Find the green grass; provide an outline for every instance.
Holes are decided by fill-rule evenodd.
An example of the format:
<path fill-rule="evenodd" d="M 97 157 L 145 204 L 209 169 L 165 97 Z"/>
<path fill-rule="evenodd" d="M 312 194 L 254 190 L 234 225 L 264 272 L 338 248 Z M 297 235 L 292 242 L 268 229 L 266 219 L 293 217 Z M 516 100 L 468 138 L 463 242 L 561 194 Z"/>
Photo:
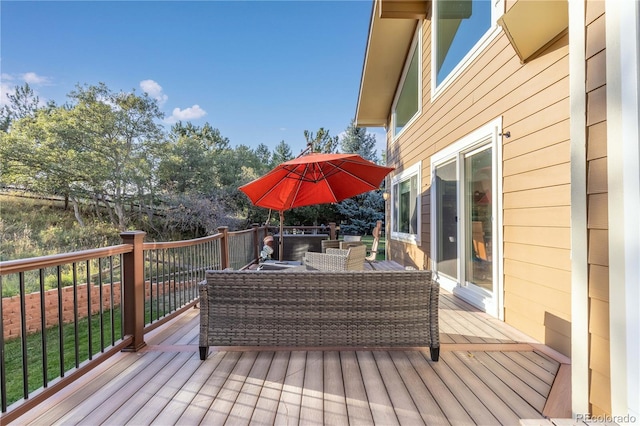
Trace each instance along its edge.
<path fill-rule="evenodd" d="M 380 261 L 385 260 L 385 251 L 386 239 L 384 238 L 380 238 L 378 245 L 378 252 L 376 258 L 376 260 Z M 370 249 L 372 245 L 374 237 L 370 235 L 366 235 L 361 238 L 361 241 L 365 242 L 368 248 Z"/>
<path fill-rule="evenodd" d="M 69 371 L 89 358 L 89 320 L 85 318 L 78 321 L 77 342 L 74 324 L 65 324 L 62 328 L 62 336 L 64 348 L 64 372 Z M 23 390 L 22 339 L 17 338 L 5 341 L 5 367 L 8 405 L 23 398 Z M 27 335 L 26 343 L 28 382 L 28 391 L 31 392 L 44 386 L 43 371 L 42 331 Z M 47 378 L 49 382 L 56 378 L 60 377 L 61 368 L 60 345 L 60 329 L 58 325 L 45 329 L 47 362 Z M 100 315 L 93 315 L 91 321 L 92 343 L 92 356 L 102 352 L 100 337 Z M 107 311 L 102 316 L 104 327 L 103 335 L 105 348 L 112 345 L 111 326 L 111 311 Z M 113 332 L 115 341 L 120 340 L 122 327 L 120 308 L 113 309 L 113 317 L 114 323 Z M 76 358 L 76 345 L 79 350 Z"/>
<path fill-rule="evenodd" d="M 78 323 L 78 354 L 76 359 L 76 333 L 74 324 L 64 324 L 62 328 L 64 351 L 64 372 L 71 370 L 76 366 L 89 359 L 89 322 L 87 318 L 79 318 Z M 5 363 L 7 394 L 7 403 L 11 404 L 23 398 L 23 387 L 22 342 L 20 338 L 5 341 Z M 27 335 L 27 351 L 28 393 L 44 386 L 43 374 L 42 337 L 41 331 Z M 54 326 L 46 329 L 47 377 L 48 382 L 60 377 L 61 367 L 59 326 Z M 145 305 L 145 320 L 146 324 L 163 317 L 176 309 L 174 302 L 181 303 L 188 302 L 189 294 L 182 295 L 167 293 L 164 302 L 154 298 L 152 302 L 148 301 Z M 111 325 L 111 311 L 103 312 L 102 319 L 104 328 L 103 335 L 105 349 L 121 339 L 122 332 L 121 311 L 119 306 L 113 309 L 113 329 Z M 92 344 L 92 357 L 102 352 L 100 337 L 100 315 L 93 315 L 91 320 Z M 153 303 L 153 320 L 151 316 L 150 303 Z"/>

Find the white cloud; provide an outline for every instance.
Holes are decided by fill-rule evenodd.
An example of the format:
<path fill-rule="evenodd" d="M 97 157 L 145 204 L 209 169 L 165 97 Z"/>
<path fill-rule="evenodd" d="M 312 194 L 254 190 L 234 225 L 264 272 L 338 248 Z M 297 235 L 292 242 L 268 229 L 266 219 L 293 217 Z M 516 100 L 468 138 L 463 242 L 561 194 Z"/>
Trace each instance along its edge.
<path fill-rule="evenodd" d="M 30 85 L 34 95 L 39 98 L 39 106 L 43 107 L 46 103 L 44 99 L 40 99 L 40 95 L 36 89 L 33 86 L 47 85 L 52 83 L 49 77 L 40 76 L 33 72 L 28 72 L 17 76 L 6 73 L 2 73 L 0 76 L 0 105 L 7 105 L 10 101 L 8 96 L 14 94 L 17 86 L 23 86 L 22 81 Z"/>
<path fill-rule="evenodd" d="M 9 103 L 8 94 L 14 92 L 14 84 L 12 83 L 14 79 L 12 75 L 4 73 L 0 74 L 0 105 L 6 105 Z"/>
<path fill-rule="evenodd" d="M 208 114 L 197 104 L 190 107 L 183 109 L 178 108 L 174 108 L 170 117 L 164 120 L 169 123 L 174 123 L 177 121 L 185 121 L 198 119 Z"/>
<path fill-rule="evenodd" d="M 29 72 L 21 75 L 21 77 L 24 81 L 25 82 L 32 85 L 43 85 L 50 84 L 50 79 L 49 77 L 41 76 L 33 72 Z"/>
<path fill-rule="evenodd" d="M 168 99 L 167 95 L 163 93 L 163 89 L 158 83 L 153 80 L 148 79 L 140 82 L 140 88 L 150 96 L 156 100 L 160 106 L 164 105 Z"/>
<path fill-rule="evenodd" d="M 7 82 L 5 82 L 4 75 L 1 83 L 0 86 L 0 106 L 5 105 L 7 105 L 9 102 L 8 94 L 13 92 L 15 87 L 11 84 Z"/>

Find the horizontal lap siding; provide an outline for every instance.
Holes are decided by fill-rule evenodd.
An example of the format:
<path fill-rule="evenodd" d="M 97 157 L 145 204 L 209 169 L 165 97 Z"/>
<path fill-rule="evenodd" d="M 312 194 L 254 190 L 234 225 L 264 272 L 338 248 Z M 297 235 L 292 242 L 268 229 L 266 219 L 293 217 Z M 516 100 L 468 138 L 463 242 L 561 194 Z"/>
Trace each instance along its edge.
<path fill-rule="evenodd" d="M 571 272 L 570 247 L 570 141 L 568 58 L 567 38 L 563 37 L 542 56 L 522 66 L 522 74 L 530 77 L 529 81 L 522 81 L 510 95 L 519 102 L 503 112 L 503 130 L 511 132 L 511 137 L 504 140 L 503 157 L 504 295 L 505 321 L 566 355 L 570 355 Z"/>
<path fill-rule="evenodd" d="M 389 243 L 393 260 L 410 257 L 418 266 L 426 258 L 426 267 L 430 264 L 430 237 L 429 172 L 431 156 L 459 140 L 483 125 L 498 117 L 503 117 L 503 130 L 511 132 L 511 137 L 503 139 L 503 161 L 504 281 L 505 321 L 569 356 L 570 338 L 568 331 L 570 320 L 570 151 L 569 132 L 570 124 L 568 36 L 563 37 L 537 58 L 523 65 L 504 34 L 499 34 L 462 74 L 432 102 L 431 97 L 431 29 L 429 19 L 423 22 L 422 45 L 423 97 L 421 114 L 398 139 L 389 143 L 388 160 L 401 170 L 423 160 L 422 189 L 422 244 L 417 248 L 398 242 Z"/>
<path fill-rule="evenodd" d="M 590 371 L 589 398 L 592 415 L 611 414 L 610 379 L 609 302 L 608 188 L 607 167 L 606 75 L 605 26 L 604 3 L 600 2 L 587 1 L 586 56 L 587 126 L 587 203 L 589 302 L 589 365 Z"/>

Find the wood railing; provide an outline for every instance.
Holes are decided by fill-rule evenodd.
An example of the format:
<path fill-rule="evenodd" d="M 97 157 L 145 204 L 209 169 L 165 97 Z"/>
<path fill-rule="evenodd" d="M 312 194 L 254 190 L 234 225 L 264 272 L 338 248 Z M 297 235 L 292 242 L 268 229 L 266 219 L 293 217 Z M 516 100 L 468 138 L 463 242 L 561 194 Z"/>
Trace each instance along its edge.
<path fill-rule="evenodd" d="M 264 237 L 273 230 L 255 225 L 251 229 L 233 232 L 222 226 L 215 235 L 192 240 L 165 242 L 144 242 L 145 233 L 140 231 L 123 232 L 121 245 L 49 256 L 0 262 L 0 290 L 12 285 L 18 289 L 16 296 L 3 298 L 0 307 L 0 383 L 2 422 L 9 422 L 75 380 L 119 351 L 137 351 L 145 346 L 145 333 L 194 306 L 198 300 L 197 284 L 204 279 L 206 270 L 243 269 L 256 262 Z M 292 234 L 294 229 L 303 229 L 307 232 L 320 232 L 329 228 L 313 227 L 286 227 Z M 331 235 L 335 236 L 335 224 L 331 224 Z"/>

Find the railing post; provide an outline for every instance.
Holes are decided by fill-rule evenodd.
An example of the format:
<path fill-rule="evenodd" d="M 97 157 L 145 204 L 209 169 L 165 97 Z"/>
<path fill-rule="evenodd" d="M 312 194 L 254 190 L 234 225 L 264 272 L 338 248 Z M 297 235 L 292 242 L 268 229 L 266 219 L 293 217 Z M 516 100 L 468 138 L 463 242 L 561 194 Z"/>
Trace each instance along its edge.
<path fill-rule="evenodd" d="M 261 242 L 262 242 L 259 236 L 259 224 L 256 223 L 252 224 L 252 225 L 254 237 L 254 259 L 258 259 L 261 248 Z"/>
<path fill-rule="evenodd" d="M 123 351 L 130 352 L 135 352 L 146 346 L 144 339 L 144 323 L 145 301 L 144 276 L 144 261 L 143 244 L 146 233 L 142 231 L 129 231 L 120 234 L 124 244 L 129 244 L 133 246 L 133 252 L 123 254 L 122 277 L 123 289 L 124 295 L 123 300 L 124 322 L 123 327 L 125 335 L 132 336 L 133 340 L 131 344 Z"/>
<path fill-rule="evenodd" d="M 229 235 L 227 226 L 221 226 L 223 227 L 218 227 L 218 231 L 222 234 L 221 245 L 221 257 L 222 269 L 226 269 L 230 267 L 229 243 Z"/>
<path fill-rule="evenodd" d="M 336 238 L 336 224 L 335 222 L 331 222 L 329 223 L 330 233 L 330 238 L 331 240 L 335 240 Z"/>

